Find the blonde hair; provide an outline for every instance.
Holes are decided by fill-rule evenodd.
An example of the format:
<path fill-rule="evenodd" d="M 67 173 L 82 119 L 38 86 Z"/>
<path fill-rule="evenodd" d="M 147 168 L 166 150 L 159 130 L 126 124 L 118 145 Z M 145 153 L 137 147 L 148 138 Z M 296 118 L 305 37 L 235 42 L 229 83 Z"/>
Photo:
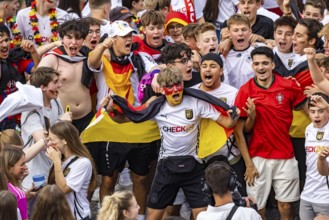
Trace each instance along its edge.
<path fill-rule="evenodd" d="M 123 212 L 124 210 L 128 210 L 131 206 L 132 205 L 131 201 L 134 196 L 132 192 L 130 191 L 118 191 L 116 192 L 110 196 L 105 196 L 103 200 L 101 210 L 100 208 L 99 214 L 97 220 L 105 220 L 109 219 L 114 220 L 122 220 L 124 219 Z"/>
<path fill-rule="evenodd" d="M 12 145 L 19 146 L 23 146 L 23 143 L 20 136 L 16 131 L 17 130 L 11 129 L 7 129 L 0 132 L 0 153 L 5 146 Z"/>
<path fill-rule="evenodd" d="M 216 32 L 216 27 L 211 23 L 206 22 L 204 23 L 199 25 L 195 28 L 194 32 L 195 38 L 196 38 L 198 42 L 201 39 L 198 39 L 200 35 L 208 31 L 212 31 Z"/>
<path fill-rule="evenodd" d="M 160 72 L 157 79 L 158 84 L 162 87 L 169 86 L 183 81 L 183 77 L 182 73 L 180 69 L 174 66 L 170 66 L 172 67 L 167 67 L 160 71 Z"/>
<path fill-rule="evenodd" d="M 320 37 L 324 36 L 329 35 L 329 23 L 324 26 L 323 27 L 318 34 L 318 37 Z"/>
<path fill-rule="evenodd" d="M 251 27 L 249 19 L 247 16 L 240 14 L 235 14 L 231 16 L 227 21 L 227 25 L 228 29 L 230 29 L 232 25 L 237 24 L 244 24 L 248 26 L 249 27 Z"/>

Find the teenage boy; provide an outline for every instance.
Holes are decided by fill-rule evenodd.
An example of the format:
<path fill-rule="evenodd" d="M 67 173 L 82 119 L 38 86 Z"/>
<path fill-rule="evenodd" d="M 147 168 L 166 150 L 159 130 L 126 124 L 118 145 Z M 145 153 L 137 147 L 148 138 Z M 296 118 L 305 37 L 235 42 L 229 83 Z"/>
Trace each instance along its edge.
<path fill-rule="evenodd" d="M 233 47 L 228 53 L 225 58 L 223 55 L 224 65 L 223 67 L 224 71 L 224 82 L 238 89 L 250 79 L 254 76 L 254 72 L 251 66 L 252 59 L 251 58 L 250 53 L 254 48 L 248 39 L 251 37 L 252 31 L 251 33 L 250 23 L 249 19 L 245 16 L 240 14 L 235 14 L 228 19 L 227 23 L 230 36 Z"/>
<path fill-rule="evenodd" d="M 117 181 L 118 175 L 123 169 L 126 161 L 128 161 L 133 184 L 133 191 L 137 201 L 140 206 L 139 213 L 144 216 L 146 207 L 146 200 L 150 184 L 147 180 L 153 178 L 153 173 L 150 167 L 155 165 L 157 157 L 158 141 L 159 138 L 157 126 L 153 122 L 152 129 L 147 130 L 146 123 L 140 124 L 135 124 L 131 123 L 122 125 L 113 122 L 107 126 L 113 127 L 113 132 L 109 140 L 111 141 L 94 143 L 89 149 L 95 160 L 98 168 L 98 173 L 102 175 L 102 180 L 100 188 L 100 199 L 103 200 L 104 196 L 112 194 Z M 132 62 L 138 54 L 131 53 L 132 39 L 132 34 L 134 31 L 126 21 L 115 21 L 110 25 L 109 37 L 92 51 L 89 57 L 89 65 L 96 70 L 102 70 L 102 73 L 95 73 L 97 87 L 98 89 L 98 107 L 101 107 L 100 100 L 108 94 L 115 94 L 124 98 L 132 105 L 136 106 L 140 105 L 137 99 L 137 88 L 139 80 L 139 75 L 135 70 L 136 63 Z M 110 62 L 104 55 L 104 51 L 109 51 L 111 58 Z M 153 131 L 153 137 L 149 140 L 142 141 L 144 136 L 149 136 Z M 126 138 L 132 135 L 133 131 L 138 131 L 137 137 Z M 115 136 L 125 137 L 123 139 L 115 139 Z"/>
<path fill-rule="evenodd" d="M 206 102 L 191 96 L 183 95 L 183 77 L 181 71 L 175 67 L 165 67 L 158 75 L 157 80 L 163 91 L 164 96 L 158 98 L 150 104 L 150 108 L 145 108 L 146 111 L 151 110 L 151 115 L 145 114 L 143 118 L 134 122 L 141 122 L 150 118 L 158 124 L 161 135 L 161 145 L 157 170 L 149 196 L 148 203 L 147 219 L 161 219 L 165 209 L 168 205 L 172 205 L 179 189 L 182 188 L 192 210 L 192 212 L 195 220 L 199 212 L 205 210 L 207 202 L 201 188 L 200 181 L 204 171 L 203 166 L 197 156 L 198 135 L 199 125 L 201 118 L 209 118 L 215 121 L 224 127 L 232 128 L 237 121 L 229 116 L 222 116 L 213 106 Z M 112 117 L 119 122 L 131 121 L 135 116 L 131 115 L 126 110 L 124 114 L 129 114 L 129 120 L 123 115 L 118 115 Z M 104 100 L 108 112 L 113 113 L 113 101 L 108 95 Z M 155 107 L 155 104 L 159 104 L 156 112 L 152 111 L 151 107 Z M 239 116 L 239 109 L 235 112 Z M 216 99 L 220 104 L 220 100 Z M 232 110 L 227 111 L 232 113 Z"/>
<path fill-rule="evenodd" d="M 182 33 L 184 40 L 184 41 L 188 46 L 191 50 L 197 52 L 198 49 L 196 45 L 196 38 L 194 33 L 196 28 L 199 25 L 197 24 L 189 24 L 183 28 Z"/>
<path fill-rule="evenodd" d="M 25 73 L 31 73 L 32 67 L 37 66 L 40 60 L 39 56 L 36 50 L 32 41 L 27 40 L 23 40 L 20 45 L 20 48 L 17 48 L 10 50 L 10 31 L 3 23 L 0 27 L 0 51 L 2 51 L 0 54 L 1 67 L 0 68 L 1 73 L 0 76 L 0 105 L 6 98 L 6 97 L 17 90 L 15 83 L 18 82 L 25 83 L 26 81 Z M 16 115 L 3 119 L 5 120 L 0 120 L 0 131 L 7 129 L 19 129 L 20 123 L 20 115 Z M 34 63 L 26 59 L 29 52 L 33 59 Z"/>
<path fill-rule="evenodd" d="M 42 59 L 39 65 L 54 68 L 60 75 L 60 79 L 62 83 L 62 87 L 60 89 L 59 97 L 64 107 L 69 106 L 73 116 L 73 123 L 80 133 L 86 128 L 93 116 L 92 109 L 92 105 L 90 93 L 90 88 L 93 77 L 93 72 L 88 68 L 87 59 L 89 49 L 82 45 L 89 31 L 89 25 L 85 22 L 81 20 L 69 20 L 62 24 L 59 29 L 59 33 L 62 40 L 62 46 L 57 47 L 47 53 Z"/>
<path fill-rule="evenodd" d="M 328 134 L 329 126 L 329 111 L 328 107 L 329 97 L 322 93 L 316 93 L 310 97 L 308 104 L 309 112 L 309 116 L 312 122 L 306 129 L 305 134 L 306 139 L 305 140 L 306 162 L 307 169 L 306 170 L 306 178 L 304 190 L 302 190 L 299 213 L 301 219 L 313 219 L 319 214 L 329 215 L 329 196 L 326 192 L 328 191 L 327 178 L 320 175 L 317 169 L 317 162 L 319 153 L 323 150 L 329 148 L 329 132 Z M 329 161 L 327 158 L 325 161 Z"/>
<path fill-rule="evenodd" d="M 95 1 L 90 1 L 88 2 L 89 4 L 91 14 L 91 18 L 92 17 L 101 21 L 102 21 L 101 30 L 101 36 L 108 34 L 110 22 L 109 21 L 109 17 L 111 9 L 111 0 L 93 0 Z"/>
<path fill-rule="evenodd" d="M 272 72 L 275 65 L 273 61 L 274 56 L 272 50 L 267 47 L 258 47 L 251 52 L 252 62 L 252 67 L 256 76 L 241 87 L 235 101 L 236 105 L 240 108 L 245 107 L 248 98 L 252 98 L 256 107 L 256 116 L 250 139 L 248 146 L 243 132 L 246 122 L 247 112 L 242 111 L 242 118 L 238 121 L 235 132 L 239 148 L 246 164 L 246 169 L 245 178 L 247 182 L 247 194 L 256 199 L 259 211 L 263 219 L 265 219 L 265 207 L 272 185 L 275 192 L 279 210 L 282 219 L 292 219 L 292 214 L 291 203 L 299 200 L 299 176 L 297 171 L 297 162 L 294 157 L 294 153 L 291 141 L 289 135 L 289 130 L 292 119 L 292 109 L 298 109 L 305 108 L 306 99 L 301 89 L 294 80 L 282 78 Z"/>
<path fill-rule="evenodd" d="M 66 120 L 71 120 L 71 113 L 69 112 L 64 113 L 60 100 L 58 98 L 59 90 L 62 85 L 59 77 L 59 73 L 53 69 L 48 67 L 39 67 L 31 76 L 30 81 L 31 85 L 41 89 L 42 93 L 41 102 L 43 102 L 43 107 L 30 111 L 23 112 L 22 114 L 21 127 L 22 137 L 25 147 L 29 148 L 34 143 L 35 143 L 41 139 L 45 138 L 45 132 L 47 132 L 50 126 L 59 119 Z M 24 189 L 30 189 L 33 184 L 32 176 L 36 175 L 41 175 L 48 176 L 52 164 L 46 155 L 44 150 L 42 151 L 34 157 L 27 165 L 29 169 L 29 175 L 23 180 L 22 185 Z"/>
<path fill-rule="evenodd" d="M 152 68 L 161 62 L 161 50 L 164 46 L 168 44 L 168 42 L 162 38 L 164 38 L 164 34 L 165 28 L 164 30 L 165 19 L 162 13 L 154 10 L 151 10 L 144 13 L 141 18 L 143 28 L 144 38 L 145 39 L 141 39 L 138 35 L 133 37 L 133 41 L 134 43 L 133 48 L 138 52 L 142 59 L 145 67 L 145 72 L 151 72 Z"/>

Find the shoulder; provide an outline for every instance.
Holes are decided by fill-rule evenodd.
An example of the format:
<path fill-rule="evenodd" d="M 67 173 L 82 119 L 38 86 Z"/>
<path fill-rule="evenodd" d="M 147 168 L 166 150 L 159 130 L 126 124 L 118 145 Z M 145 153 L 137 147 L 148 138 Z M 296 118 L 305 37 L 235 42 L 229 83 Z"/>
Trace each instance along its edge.
<path fill-rule="evenodd" d="M 244 219 L 257 220 L 261 220 L 261 218 L 259 214 L 252 208 L 243 207 L 239 207 L 236 214 L 238 214 L 244 217 L 242 218 Z"/>
<path fill-rule="evenodd" d="M 56 8 L 56 11 L 58 15 L 57 16 L 57 17 L 61 17 L 66 15 L 67 13 L 67 12 L 59 8 Z"/>
<path fill-rule="evenodd" d="M 28 15 L 28 13 L 31 9 L 31 7 L 27 7 L 27 8 L 22 9 L 17 12 L 17 18 L 25 16 L 27 17 Z"/>
<path fill-rule="evenodd" d="M 265 23 L 274 24 L 273 20 L 265 16 L 261 15 L 257 15 L 257 22 L 261 23 Z"/>

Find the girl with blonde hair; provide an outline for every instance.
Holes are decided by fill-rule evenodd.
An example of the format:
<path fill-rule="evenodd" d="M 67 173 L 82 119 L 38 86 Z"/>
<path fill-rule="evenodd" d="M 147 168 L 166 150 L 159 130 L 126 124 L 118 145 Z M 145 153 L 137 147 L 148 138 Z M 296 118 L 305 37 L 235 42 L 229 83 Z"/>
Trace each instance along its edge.
<path fill-rule="evenodd" d="M 99 212 L 98 220 L 105 220 L 109 219 L 114 220 L 136 220 L 138 216 L 139 206 L 136 201 L 135 197 L 131 191 L 119 191 L 117 192 L 116 192 L 110 196 L 105 196 L 102 203 L 102 206 Z"/>

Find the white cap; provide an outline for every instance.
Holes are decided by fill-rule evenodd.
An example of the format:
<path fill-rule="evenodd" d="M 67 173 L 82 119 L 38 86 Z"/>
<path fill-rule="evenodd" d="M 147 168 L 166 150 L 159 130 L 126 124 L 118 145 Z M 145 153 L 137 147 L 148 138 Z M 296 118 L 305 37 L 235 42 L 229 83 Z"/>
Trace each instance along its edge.
<path fill-rule="evenodd" d="M 133 31 L 135 30 L 131 28 L 127 22 L 119 20 L 118 20 L 111 23 L 109 31 L 109 37 L 121 36 L 125 36 L 130 33 L 132 32 L 136 33 L 136 31 Z"/>

